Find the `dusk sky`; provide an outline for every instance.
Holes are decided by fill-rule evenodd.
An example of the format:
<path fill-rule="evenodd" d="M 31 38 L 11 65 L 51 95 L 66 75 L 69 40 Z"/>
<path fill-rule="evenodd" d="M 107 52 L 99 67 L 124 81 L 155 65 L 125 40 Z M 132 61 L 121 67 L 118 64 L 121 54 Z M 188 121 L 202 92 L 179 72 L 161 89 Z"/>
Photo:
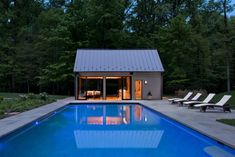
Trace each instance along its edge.
<path fill-rule="evenodd" d="M 235 16 L 235 10 L 234 10 L 230 13 L 229 14 L 229 15 L 234 16 Z M 235 0 L 232 0 L 232 4 L 235 4 Z"/>

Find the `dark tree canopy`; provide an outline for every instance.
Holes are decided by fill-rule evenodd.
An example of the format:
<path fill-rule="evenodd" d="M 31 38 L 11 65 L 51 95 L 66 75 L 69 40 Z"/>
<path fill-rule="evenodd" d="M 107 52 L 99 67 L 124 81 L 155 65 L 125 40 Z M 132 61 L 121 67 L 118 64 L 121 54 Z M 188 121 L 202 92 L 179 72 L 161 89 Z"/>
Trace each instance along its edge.
<path fill-rule="evenodd" d="M 73 84 L 74 79 L 73 70 L 74 59 L 77 48 L 91 48 L 130 49 L 151 48 L 159 51 L 165 69 L 164 78 L 164 91 L 167 93 L 173 92 L 178 89 L 204 89 L 215 92 L 225 91 L 227 87 L 226 83 L 228 64 L 231 83 L 230 87 L 234 90 L 235 74 L 234 66 L 235 60 L 235 17 L 225 17 L 224 14 L 232 11 L 233 7 L 230 0 L 222 0 L 218 1 L 212 0 L 111 0 L 33 0 L 0 0 L 0 91 L 11 92 L 33 92 L 37 93 L 43 91 L 56 94 L 72 94 L 74 89 Z"/>

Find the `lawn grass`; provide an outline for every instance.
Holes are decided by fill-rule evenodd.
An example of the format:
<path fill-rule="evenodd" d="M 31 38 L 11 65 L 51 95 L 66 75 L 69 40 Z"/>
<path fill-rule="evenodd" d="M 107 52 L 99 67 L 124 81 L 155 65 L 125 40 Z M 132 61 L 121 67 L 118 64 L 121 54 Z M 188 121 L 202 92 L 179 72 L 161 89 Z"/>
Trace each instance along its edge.
<path fill-rule="evenodd" d="M 225 124 L 227 124 L 235 127 L 235 119 L 218 119 L 220 120 L 216 120 Z"/>
<path fill-rule="evenodd" d="M 4 92 L 0 92 L 0 96 L 4 97 L 5 98 L 17 98 L 20 96 L 18 95 L 27 94 L 25 93 L 14 93 Z M 49 95 L 49 97 L 56 99 L 62 99 L 67 97 L 69 96 L 59 95 Z M 39 94 L 34 94 L 37 95 Z"/>
<path fill-rule="evenodd" d="M 19 96 L 20 94 L 24 94 L 22 93 L 12 93 L 0 92 L 0 96 L 4 97 L 5 98 L 15 98 Z"/>
<path fill-rule="evenodd" d="M 0 119 L 3 118 L 7 117 L 12 113 L 18 113 L 32 109 L 46 104 L 51 103 L 59 99 L 62 99 L 67 97 L 68 96 L 53 95 L 41 94 L 43 95 L 37 94 L 33 94 L 11 93 L 0 93 Z"/>

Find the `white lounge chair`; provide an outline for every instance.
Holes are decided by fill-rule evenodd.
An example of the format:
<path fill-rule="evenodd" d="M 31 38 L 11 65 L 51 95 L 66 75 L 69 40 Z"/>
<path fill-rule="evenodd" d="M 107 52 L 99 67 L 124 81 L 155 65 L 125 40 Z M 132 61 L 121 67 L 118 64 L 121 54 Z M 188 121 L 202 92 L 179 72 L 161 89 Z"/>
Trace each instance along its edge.
<path fill-rule="evenodd" d="M 215 93 L 212 93 L 208 94 L 208 96 L 202 101 L 192 101 L 182 102 L 184 103 L 182 104 L 187 106 L 188 104 L 188 108 L 192 108 L 194 105 L 199 104 L 206 104 L 210 102 L 213 98 L 215 95 Z"/>
<path fill-rule="evenodd" d="M 226 111 L 232 112 L 231 111 L 230 106 L 227 104 L 226 104 L 231 97 L 231 95 L 224 95 L 220 101 L 215 104 L 211 103 L 199 104 L 193 106 L 198 107 L 200 107 L 200 111 L 201 111 L 205 112 L 208 106 L 209 107 L 218 107 L 223 108 L 224 113 Z"/>
<path fill-rule="evenodd" d="M 194 93 L 192 92 L 188 92 L 188 94 L 182 99 L 186 99 L 185 100 L 189 99 L 189 97 Z M 167 100 L 171 102 L 174 103 L 175 100 L 181 99 L 183 98 L 172 98 Z"/>
<path fill-rule="evenodd" d="M 191 101 L 195 101 L 199 99 L 199 97 L 203 94 L 200 93 L 198 93 L 189 101 L 193 100 Z M 178 99 L 173 102 L 178 103 L 180 103 L 182 105 L 184 104 L 182 103 L 189 100 L 187 99 Z"/>

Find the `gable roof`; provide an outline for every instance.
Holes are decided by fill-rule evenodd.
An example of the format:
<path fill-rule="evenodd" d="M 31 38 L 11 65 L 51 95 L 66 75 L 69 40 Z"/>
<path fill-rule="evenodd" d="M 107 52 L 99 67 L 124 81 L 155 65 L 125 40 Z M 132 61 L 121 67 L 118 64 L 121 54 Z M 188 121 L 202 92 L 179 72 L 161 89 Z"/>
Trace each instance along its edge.
<path fill-rule="evenodd" d="M 83 49 L 78 49 L 77 51 L 75 63 L 74 68 L 74 72 L 163 72 L 164 70 L 158 53 L 157 50 L 112 50 L 104 49 L 106 50 L 94 49 L 89 50 Z"/>

